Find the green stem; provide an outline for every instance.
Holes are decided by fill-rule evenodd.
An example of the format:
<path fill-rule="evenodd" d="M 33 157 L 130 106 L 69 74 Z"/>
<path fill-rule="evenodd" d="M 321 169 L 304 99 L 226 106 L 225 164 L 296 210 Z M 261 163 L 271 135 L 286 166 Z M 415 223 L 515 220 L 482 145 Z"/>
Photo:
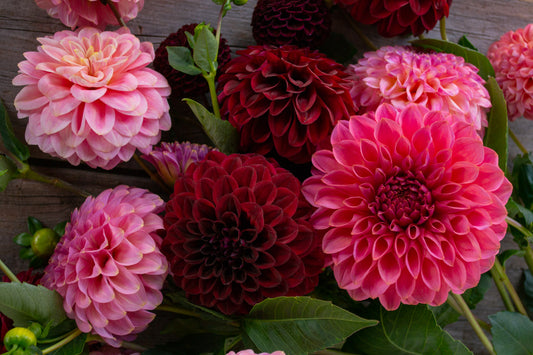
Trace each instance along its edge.
<path fill-rule="evenodd" d="M 507 311 L 513 312 L 517 311 L 516 310 L 508 293 L 503 283 L 503 280 L 494 268 L 490 268 L 492 269 L 490 271 L 496 287 L 505 306 Z"/>
<path fill-rule="evenodd" d="M 440 33 L 442 40 L 447 41 L 448 41 L 446 30 L 446 18 L 444 15 L 440 20 Z"/>
<path fill-rule="evenodd" d="M 77 194 L 81 196 L 86 198 L 91 195 L 89 193 L 74 186 L 60 179 L 51 177 L 33 171 L 28 164 L 26 169 L 20 173 L 20 178 L 25 179 L 46 183 L 66 190 Z"/>
<path fill-rule="evenodd" d="M 447 302 L 456 312 L 463 316 L 466 316 L 463 313 L 461 308 L 454 298 L 448 297 Z M 491 326 L 486 322 L 476 317 L 475 316 L 476 321 L 481 327 L 482 328 L 488 332 L 490 332 L 491 328 Z"/>
<path fill-rule="evenodd" d="M 238 335 L 234 337 L 229 344 L 228 343 L 226 349 L 229 350 L 230 350 L 240 342 L 242 341 L 242 336 L 240 335 Z"/>
<path fill-rule="evenodd" d="M 161 311 L 190 316 L 196 318 L 202 319 L 201 315 L 195 312 L 181 308 L 175 306 L 165 305 L 161 305 L 156 308 L 156 310 Z"/>
<path fill-rule="evenodd" d="M 515 228 L 521 232 L 526 238 L 531 238 L 533 237 L 533 233 L 517 221 L 507 216 L 506 219 L 507 224 Z M 533 274 L 533 251 L 531 247 L 528 242 L 528 246 L 521 248 L 525 253 L 524 258 L 527 265 L 531 273 Z"/>
<path fill-rule="evenodd" d="M 152 172 L 149 168 L 140 157 L 136 154 L 134 154 L 133 157 L 134 159 L 141 168 L 148 174 L 151 179 L 157 183 L 160 187 L 164 189 L 165 192 L 170 193 L 172 192 L 166 184 L 161 178 L 160 176 Z"/>
<path fill-rule="evenodd" d="M 342 8 L 340 9 L 343 15 L 350 25 L 351 27 L 368 47 L 374 51 L 378 49 L 376 45 L 361 31 L 349 13 L 347 13 L 345 9 Z"/>
<path fill-rule="evenodd" d="M 221 31 L 222 21 L 227 11 L 226 8 L 227 4 L 226 3 L 222 5 L 220 10 L 217 22 L 216 34 L 215 34 L 217 46 L 217 49 L 220 43 Z"/>
<path fill-rule="evenodd" d="M 120 26 L 128 28 L 121 16 L 120 13 L 115 5 L 113 1 L 109 0 L 105 0 L 105 3 L 109 6 L 113 13 L 113 14 L 117 20 L 120 25 Z"/>
<path fill-rule="evenodd" d="M 0 258 L 0 271 L 2 271 L 11 281 L 12 282 L 16 282 L 20 283 L 20 281 L 16 276 L 7 266 Z"/>
<path fill-rule="evenodd" d="M 528 266 L 529 270 L 532 274 L 533 276 L 533 251 L 530 245 L 527 246 L 527 247 L 523 249 L 525 252 L 524 258 L 526 263 Z"/>
<path fill-rule="evenodd" d="M 457 295 L 451 292 L 449 296 L 455 301 L 462 311 L 462 313 L 468 321 L 474 331 L 482 343 L 491 355 L 496 355 L 495 351 L 491 342 L 484 332 L 476 320 L 473 314 L 461 295 Z"/>
<path fill-rule="evenodd" d="M 218 119 L 221 119 L 220 109 L 219 107 L 216 90 L 216 85 L 215 81 L 216 71 L 208 74 L 207 73 L 203 74 L 203 75 L 207 82 L 208 83 L 211 100 L 212 103 L 213 113 Z"/>
<path fill-rule="evenodd" d="M 514 304 L 519 312 L 527 317 L 527 313 L 514 287 L 510 281 L 505 271 L 503 266 L 497 258 L 496 258 L 493 266 L 491 270 L 494 269 L 498 275 L 501 279 L 507 290 Z"/>
<path fill-rule="evenodd" d="M 82 334 L 82 331 L 76 328 L 67 335 L 64 339 L 53 345 L 47 348 L 42 351 L 42 354 L 48 354 L 58 349 L 67 344 L 78 336 Z"/>
<path fill-rule="evenodd" d="M 529 154 L 529 153 L 525 147 L 518 138 L 513 131 L 512 131 L 510 127 L 508 130 L 509 135 L 514 142 L 522 153 L 525 154 Z"/>

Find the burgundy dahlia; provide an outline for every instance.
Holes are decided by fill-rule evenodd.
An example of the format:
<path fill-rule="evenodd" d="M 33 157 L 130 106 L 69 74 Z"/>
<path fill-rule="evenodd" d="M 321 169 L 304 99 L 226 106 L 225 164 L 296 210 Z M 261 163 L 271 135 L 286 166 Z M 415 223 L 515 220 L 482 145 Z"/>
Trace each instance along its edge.
<path fill-rule="evenodd" d="M 312 50 L 288 45 L 280 47 L 264 46 L 252 46 L 237 52 L 240 56 L 231 60 L 226 67 L 225 73 L 220 76 L 219 82 L 221 109 L 223 116 L 241 132 L 240 147 L 244 152 L 255 152 L 263 155 L 273 151 L 295 163 L 303 163 L 308 162 L 317 145 L 327 138 L 336 122 L 348 118 L 357 111 L 349 92 L 350 85 L 344 67 L 320 53 Z"/>
<path fill-rule="evenodd" d="M 208 86 L 206 80 L 200 75 L 192 76 L 176 70 L 171 67 L 168 60 L 167 46 L 183 46 L 191 49 L 185 33 L 194 34 L 194 29 L 198 24 L 194 23 L 183 26 L 176 32 L 169 35 L 159 46 L 155 53 L 156 55 L 153 64 L 155 69 L 165 77 L 173 90 L 171 96 L 176 98 L 193 97 L 201 95 L 208 92 Z M 220 68 L 231 59 L 231 52 L 226 40 L 221 37 L 217 61 Z"/>
<path fill-rule="evenodd" d="M 204 160 L 191 165 L 176 181 L 174 192 L 166 206 L 164 221 L 166 233 L 161 249 L 169 261 L 174 279 L 192 301 L 203 306 L 217 309 L 226 314 L 244 314 L 255 304 L 268 297 L 304 295 L 314 289 L 318 282 L 318 276 L 324 265 L 324 258 L 320 248 L 320 239 L 308 221 L 313 210 L 300 193 L 300 182 L 289 172 L 282 168 L 275 162 L 259 155 L 224 154 L 217 151 L 211 151 Z"/>
<path fill-rule="evenodd" d="M 390 37 L 407 34 L 419 35 L 434 28 L 439 20 L 443 17 L 449 15 L 449 8 L 453 0 L 397 0 L 393 1 L 387 0 L 337 0 L 337 3 L 346 6 L 351 15 L 355 20 L 364 24 L 377 24 L 380 35 Z"/>
<path fill-rule="evenodd" d="M 251 23 L 253 32 L 253 37 L 259 45 L 268 44 L 278 46 L 290 44 L 302 47 L 307 47 L 316 48 L 322 44 L 329 34 L 331 29 L 331 20 L 328 8 L 323 0 L 259 0 L 255 6 Z"/>

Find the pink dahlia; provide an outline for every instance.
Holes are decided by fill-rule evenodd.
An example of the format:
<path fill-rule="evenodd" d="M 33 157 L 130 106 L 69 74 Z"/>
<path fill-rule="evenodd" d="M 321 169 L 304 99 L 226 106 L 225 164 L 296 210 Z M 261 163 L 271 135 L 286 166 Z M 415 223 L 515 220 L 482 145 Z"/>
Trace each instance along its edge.
<path fill-rule="evenodd" d="M 233 351 L 228 352 L 226 355 L 284 355 L 286 354 L 282 351 L 276 351 L 272 353 L 261 353 L 257 354 L 252 350 L 243 350 L 236 353 Z"/>
<path fill-rule="evenodd" d="M 64 299 L 63 306 L 69 317 L 75 320 L 79 329 L 84 332 L 91 332 L 99 335 L 110 345 L 118 347 L 121 340 L 131 340 L 138 333 L 144 330 L 155 316 L 151 312 L 162 300 L 161 289 L 167 273 L 167 261 L 159 250 L 160 240 L 156 233 L 163 228 L 163 220 L 157 215 L 163 208 L 163 202 L 160 197 L 145 190 L 122 185 L 112 189 L 106 190 L 96 197 L 89 197 L 80 208 L 73 212 L 64 235 L 58 244 L 45 270 L 45 274 L 42 280 L 43 285 L 58 292 Z"/>
<path fill-rule="evenodd" d="M 318 151 L 313 157 L 314 173 L 303 184 L 303 193 L 310 203 L 318 208 L 311 220 L 315 228 L 326 231 L 321 248 L 329 257 L 338 284 L 356 300 L 378 298 L 387 310 L 396 309 L 400 303 L 439 305 L 446 301 L 449 291 L 459 294 L 479 283 L 480 274 L 490 269 L 506 232 L 506 203 L 513 188 L 498 165 L 498 155 L 484 145 L 472 126 L 458 120 L 450 119 L 443 111 L 430 111 L 423 106 L 414 104 L 400 110 L 384 103 L 372 114 L 354 116 L 348 121 L 339 121 L 331 136 L 332 149 Z"/>
<path fill-rule="evenodd" d="M 452 0 L 397 0 L 393 1 L 387 0 L 336 0 L 336 2 L 346 7 L 354 19 L 364 24 L 376 24 L 378 29 L 379 34 L 385 37 L 391 37 L 406 34 L 412 34 L 417 36 L 434 28 L 439 20 L 444 17 L 448 17 Z"/>
<path fill-rule="evenodd" d="M 486 110 L 491 106 L 490 97 L 484 85 L 485 81 L 477 74 L 478 70 L 475 66 L 464 62 L 464 58 L 446 53 L 420 53 L 411 48 L 398 46 L 394 47 L 383 47 L 374 52 L 367 52 L 358 64 L 349 66 L 348 70 L 353 83 L 353 87 L 350 92 L 355 103 L 364 112 L 375 110 L 381 103 L 389 103 L 398 108 L 402 108 L 412 103 L 424 105 L 430 110 L 449 112 L 455 117 L 474 125 L 477 131 L 487 126 Z"/>
<path fill-rule="evenodd" d="M 198 161 L 203 160 L 209 151 L 214 149 L 204 144 L 191 144 L 190 142 L 178 143 L 179 142 L 169 143 L 164 142 L 158 147 L 154 147 L 152 151 L 148 154 L 141 156 L 156 168 L 158 174 L 166 184 L 172 187 L 179 176 L 182 175 L 191 164 Z"/>
<path fill-rule="evenodd" d="M 37 145 L 46 153 L 63 158 L 77 166 L 82 160 L 92 167 L 111 169 L 120 162 L 129 160 L 137 149 L 144 153 L 150 152 L 152 146 L 160 141 L 160 130 L 169 130 L 171 123 L 166 99 L 171 90 L 162 75 L 146 67 L 154 58 L 152 43 L 142 42 L 124 29 L 114 32 L 101 32 L 94 28 L 84 28 L 76 32 L 62 31 L 51 37 L 38 38 L 41 45 L 36 52 L 23 53 L 27 60 L 19 63 L 19 75 L 13 79 L 13 84 L 26 86 L 16 95 L 15 104 L 19 118 L 29 117 L 26 133 L 27 143 Z"/>
<path fill-rule="evenodd" d="M 263 155 L 273 151 L 295 163 L 303 163 L 308 162 L 317 145 L 328 137 L 335 123 L 355 113 L 356 109 L 349 93 L 349 82 L 343 66 L 315 51 L 288 45 L 280 47 L 264 46 L 252 46 L 237 52 L 238 57 L 229 62 L 219 80 L 221 111 L 225 118 L 240 131 L 240 146 L 244 152 L 255 152 Z"/>
<path fill-rule="evenodd" d="M 119 25 L 119 24 L 110 7 L 100 0 L 35 0 L 36 4 L 41 8 L 47 11 L 48 15 L 54 18 L 59 18 L 63 24 L 72 28 L 86 26 L 94 26 L 103 29 L 108 25 Z M 122 19 L 126 22 L 135 18 L 144 5 L 144 0 L 106 0 L 111 2 L 117 9 Z"/>
<path fill-rule="evenodd" d="M 313 210 L 300 193 L 300 182 L 289 172 L 261 155 L 226 155 L 217 151 L 211 151 L 204 160 L 191 165 L 177 180 L 164 217 L 166 235 L 163 240 L 162 250 L 169 261 L 172 274 L 177 285 L 185 291 L 188 298 L 200 305 L 217 309 L 226 314 L 242 314 L 248 312 L 253 305 L 268 297 L 304 295 L 312 291 L 318 282 L 318 276 L 324 265 L 324 258 L 320 248 L 320 240 L 308 220 Z"/>
<path fill-rule="evenodd" d="M 513 120 L 519 117 L 523 117 L 533 120 L 533 24 L 529 24 L 523 29 L 508 32 L 490 46 L 488 52 L 488 57 L 495 70 L 496 80 L 503 91 L 507 104 L 509 120 Z"/>

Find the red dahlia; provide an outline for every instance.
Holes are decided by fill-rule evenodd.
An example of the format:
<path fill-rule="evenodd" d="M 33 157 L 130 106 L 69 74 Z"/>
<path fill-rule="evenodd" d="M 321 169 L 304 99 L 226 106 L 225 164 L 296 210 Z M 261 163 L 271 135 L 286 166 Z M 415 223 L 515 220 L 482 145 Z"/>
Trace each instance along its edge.
<path fill-rule="evenodd" d="M 241 134 L 240 143 L 241 149 L 246 152 L 255 152 L 264 155 L 274 150 L 281 156 L 295 163 L 309 162 L 312 154 L 319 143 L 328 137 L 335 123 L 342 119 L 346 119 L 357 111 L 349 93 L 350 82 L 346 80 L 347 75 L 344 67 L 319 52 L 288 45 L 280 47 L 266 46 L 252 46 L 236 53 L 240 55 L 229 62 L 219 80 L 219 100 L 222 105 L 221 112 Z"/>
<path fill-rule="evenodd" d="M 337 0 L 337 3 L 341 4 L 347 7 L 351 15 L 355 20 L 365 24 L 377 24 L 379 33 L 383 36 L 390 37 L 406 34 L 412 34 L 417 36 L 434 28 L 437 22 L 443 17 L 449 15 L 449 8 L 453 0 L 348 0 Z"/>
<path fill-rule="evenodd" d="M 195 23 L 182 26 L 176 33 L 172 33 L 163 41 L 155 52 L 156 56 L 153 63 L 155 69 L 163 75 L 169 83 L 172 89 L 172 97 L 179 98 L 198 96 L 208 92 L 208 86 L 206 80 L 200 75 L 193 76 L 177 71 L 170 66 L 168 60 L 167 46 L 183 46 L 190 49 L 185 32 L 194 34 L 194 29 L 198 24 Z M 226 40 L 221 37 L 217 61 L 220 68 L 231 59 L 231 52 Z"/>
<path fill-rule="evenodd" d="M 215 308 L 226 314 L 244 314 L 255 304 L 268 297 L 303 295 L 312 291 L 318 282 L 318 276 L 324 265 L 324 257 L 321 251 L 321 241 L 308 221 L 313 210 L 300 193 L 300 182 L 289 172 L 281 167 L 274 161 L 259 155 L 224 154 L 213 150 L 202 161 L 193 164 L 177 180 L 164 217 L 166 234 L 161 248 L 169 261 L 174 279 L 192 301 L 203 306 Z"/>
<path fill-rule="evenodd" d="M 331 20 L 328 8 L 323 0 L 259 0 L 255 6 L 251 22 L 254 38 L 259 45 L 268 44 L 279 46 L 290 44 L 302 47 L 307 47 L 316 48 L 323 43 L 329 34 L 331 29 Z"/>

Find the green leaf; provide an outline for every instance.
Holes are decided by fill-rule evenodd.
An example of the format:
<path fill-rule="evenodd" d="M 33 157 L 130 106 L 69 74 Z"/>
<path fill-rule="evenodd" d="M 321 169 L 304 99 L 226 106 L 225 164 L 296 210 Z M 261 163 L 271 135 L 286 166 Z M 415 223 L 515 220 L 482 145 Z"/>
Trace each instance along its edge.
<path fill-rule="evenodd" d="M 508 203 L 506 204 L 506 208 L 508 212 L 509 217 L 514 217 L 518 215 L 522 217 L 524 219 L 526 228 L 531 229 L 533 226 L 533 212 L 527 208 L 517 203 L 513 199 L 509 199 Z"/>
<path fill-rule="evenodd" d="M 524 304 L 528 310 L 528 311 L 533 312 L 533 276 L 529 270 L 530 269 L 526 269 L 523 271 L 524 277 L 524 291 L 525 295 Z"/>
<path fill-rule="evenodd" d="M 509 249 L 507 250 L 506 250 L 497 255 L 497 257 L 501 264 L 505 266 L 506 261 L 511 257 L 514 256 L 518 256 L 522 257 L 525 255 L 525 251 L 523 250 L 513 249 Z"/>
<path fill-rule="evenodd" d="M 218 44 L 215 36 L 208 25 L 197 25 L 202 26 L 199 31 L 195 35 L 195 41 L 193 55 L 194 63 L 200 68 L 206 72 L 212 72 L 216 67 L 215 63 L 217 59 L 218 53 Z"/>
<path fill-rule="evenodd" d="M 3 155 L 0 155 L 0 192 L 6 189 L 10 181 L 16 178 L 20 175 L 16 166 L 9 158 Z"/>
<path fill-rule="evenodd" d="M 187 300 L 182 291 L 175 292 L 171 292 L 164 295 L 172 301 L 173 305 L 177 305 L 182 307 L 188 310 L 199 312 L 198 316 L 202 319 L 206 320 L 223 321 L 231 321 L 232 319 L 228 317 L 223 314 L 216 311 L 193 303 Z"/>
<path fill-rule="evenodd" d="M 533 322 L 523 315 L 515 312 L 506 312 L 500 312 L 489 316 L 489 320 L 492 325 L 491 331 L 492 335 L 492 341 L 497 354 L 514 355 L 529 355 L 533 353 L 533 343 L 531 339 L 533 332 Z"/>
<path fill-rule="evenodd" d="M 296 355 L 305 354 L 338 344 L 351 334 L 363 328 L 375 325 L 377 321 L 364 319 L 326 301 L 305 297 L 280 297 L 271 299 L 267 299 L 254 306 L 248 316 L 244 318 L 242 327 L 245 332 L 261 352 L 272 352 L 278 350 L 284 350 L 287 354 Z"/>
<path fill-rule="evenodd" d="M 44 227 L 43 225 L 37 218 L 29 216 L 27 220 L 27 224 L 30 234 L 34 235 L 33 234 Z"/>
<path fill-rule="evenodd" d="M 17 139 L 13 131 L 11 123 L 6 109 L 3 103 L 0 100 L 0 135 L 6 148 L 12 153 L 21 161 L 26 161 L 30 155 L 29 150 L 27 146 Z"/>
<path fill-rule="evenodd" d="M 488 58 L 479 52 L 452 42 L 435 39 L 421 39 L 410 42 L 415 46 L 434 50 L 438 52 L 444 52 L 453 54 L 464 58 L 466 62 L 471 63 L 479 69 L 478 73 L 483 79 L 487 80 L 489 76 L 495 77 L 494 70 Z"/>
<path fill-rule="evenodd" d="M 531 156 L 528 152 L 523 154 L 518 154 L 513 160 L 513 167 L 511 176 L 513 184 L 513 194 L 523 202 L 525 206 L 531 207 L 533 204 L 533 163 L 531 160 Z"/>
<path fill-rule="evenodd" d="M 54 232 L 58 234 L 60 237 L 64 235 L 65 233 L 65 229 L 67 222 L 68 221 L 64 221 L 57 224 L 52 228 Z"/>
<path fill-rule="evenodd" d="M 26 327 L 31 321 L 35 321 L 43 325 L 50 323 L 51 327 L 57 325 L 67 318 L 63 308 L 63 298 L 56 292 L 39 285 L 37 286 L 26 283 L 10 282 L 11 283 L 1 282 L 0 285 L 0 312 L 13 320 L 15 326 Z"/>
<path fill-rule="evenodd" d="M 239 143 L 239 132 L 227 121 L 219 119 L 202 105 L 194 100 L 188 99 L 184 99 L 200 122 L 206 134 L 220 151 L 226 154 L 234 153 L 238 151 Z"/>
<path fill-rule="evenodd" d="M 27 247 L 26 248 L 22 248 L 19 252 L 19 257 L 24 260 L 26 259 L 30 259 L 34 257 L 35 257 L 35 255 L 32 249 Z"/>
<path fill-rule="evenodd" d="M 88 334 L 82 333 L 71 341 L 57 350 L 50 353 L 52 355 L 77 355 L 82 354 L 84 349 L 85 343 L 87 339 Z"/>
<path fill-rule="evenodd" d="M 426 305 L 419 305 L 415 306 L 401 305 L 396 311 L 387 311 L 381 306 L 377 312 L 380 322 L 378 326 L 365 329 L 355 334 L 348 339 L 342 351 L 345 351 L 370 355 L 374 354 L 378 355 L 387 354 L 403 355 L 426 354 L 430 355 L 445 354 L 453 354 L 457 355 L 472 354 L 462 343 L 454 339 L 438 325 L 432 313 Z"/>
<path fill-rule="evenodd" d="M 345 37 L 345 36 L 339 33 L 332 32 L 328 38 L 325 42 L 319 49 L 320 52 L 326 54 L 330 58 L 340 63 L 345 63 L 351 60 L 357 52 L 357 50 Z"/>
<path fill-rule="evenodd" d="M 14 238 L 14 242 L 18 245 L 27 247 L 31 245 L 31 243 L 32 235 L 26 232 L 22 233 L 21 233 L 15 237 Z"/>
<path fill-rule="evenodd" d="M 492 106 L 488 116 L 488 126 L 485 133 L 484 140 L 484 144 L 488 147 L 492 148 L 498 155 L 500 168 L 505 172 L 507 171 L 508 147 L 508 121 L 506 101 L 505 101 L 502 90 L 498 85 L 494 77 L 489 77 L 485 85 L 490 95 Z"/>
<path fill-rule="evenodd" d="M 189 46 L 194 49 L 195 44 L 194 35 L 195 34 L 185 31 L 185 33 Z"/>
<path fill-rule="evenodd" d="M 464 47 L 469 48 L 476 51 L 480 51 L 467 39 L 468 38 L 464 35 L 459 39 L 458 44 Z"/>
<path fill-rule="evenodd" d="M 170 66 L 174 69 L 189 75 L 198 75 L 202 73 L 202 71 L 194 65 L 192 56 L 190 51 L 187 47 L 179 46 L 167 46 L 168 58 Z"/>

